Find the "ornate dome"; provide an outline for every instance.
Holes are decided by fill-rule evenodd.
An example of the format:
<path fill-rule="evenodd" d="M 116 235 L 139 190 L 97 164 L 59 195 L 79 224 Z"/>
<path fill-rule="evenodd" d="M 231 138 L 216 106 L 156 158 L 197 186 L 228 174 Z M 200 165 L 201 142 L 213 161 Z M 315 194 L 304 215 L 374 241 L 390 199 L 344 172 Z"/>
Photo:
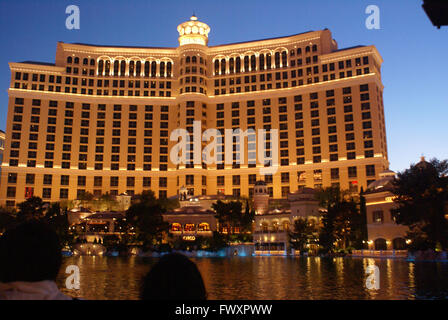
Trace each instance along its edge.
<path fill-rule="evenodd" d="M 178 26 L 177 29 L 179 33 L 179 46 L 190 44 L 195 44 L 204 45 L 204 46 L 208 44 L 208 35 L 210 31 L 210 27 L 206 24 L 202 22 L 198 21 L 197 17 L 194 14 L 190 19 L 190 20 L 183 23 Z"/>
<path fill-rule="evenodd" d="M 426 161 L 424 156 L 421 156 L 421 158 L 420 162 L 418 162 L 415 166 L 416 168 L 423 169 L 434 168 L 434 166 L 430 163 Z"/>

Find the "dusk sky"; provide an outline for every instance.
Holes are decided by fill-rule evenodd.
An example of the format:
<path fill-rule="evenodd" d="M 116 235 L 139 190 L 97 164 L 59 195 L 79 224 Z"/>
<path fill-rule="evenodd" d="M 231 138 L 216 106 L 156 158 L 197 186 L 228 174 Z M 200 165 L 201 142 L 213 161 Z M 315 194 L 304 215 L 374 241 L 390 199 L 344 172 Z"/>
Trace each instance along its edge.
<path fill-rule="evenodd" d="M 28 60 L 54 63 L 57 41 L 86 43 L 104 45 L 177 47 L 177 25 L 189 19 L 193 12 L 211 28 L 209 45 L 214 45 L 291 35 L 312 30 L 330 29 L 340 48 L 362 45 L 375 45 L 384 59 L 382 70 L 387 138 L 390 168 L 395 171 L 400 171 L 419 161 L 421 155 L 430 158 L 448 159 L 448 27 L 437 28 L 432 25 L 421 6 L 422 0 L 306 0 L 273 1 L 235 0 L 217 1 L 213 0 L 167 1 L 64 1 L 60 0 L 12 1 L 0 0 L 0 42 L 3 46 L 0 55 L 0 129 L 6 129 L 8 101 L 7 90 L 10 84 L 10 73 L 8 62 L 19 62 Z M 68 30 L 65 26 L 66 17 L 65 8 L 72 4 L 80 7 L 80 30 Z M 365 10 L 368 5 L 377 5 L 380 10 L 380 30 L 370 30 L 365 27 L 366 14 Z"/>

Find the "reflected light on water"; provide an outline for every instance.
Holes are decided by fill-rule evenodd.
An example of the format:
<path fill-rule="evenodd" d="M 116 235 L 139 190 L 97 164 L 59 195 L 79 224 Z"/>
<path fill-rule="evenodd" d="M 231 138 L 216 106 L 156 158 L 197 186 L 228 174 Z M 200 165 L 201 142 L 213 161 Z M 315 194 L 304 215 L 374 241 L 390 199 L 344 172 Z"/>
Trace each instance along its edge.
<path fill-rule="evenodd" d="M 316 299 L 403 299 L 426 298 L 448 298 L 448 263 L 423 263 L 417 264 L 399 260 L 350 258 L 288 257 L 270 257 L 197 258 L 193 260 L 197 265 L 203 277 L 209 298 L 229 300 L 240 299 L 262 299 L 285 300 Z M 65 258 L 57 281 L 60 288 L 66 294 L 87 299 L 138 299 L 141 280 L 158 258 L 76 256 Z M 74 264 L 80 268 L 80 290 L 65 290 L 65 266 Z M 365 285 L 366 278 L 365 269 L 373 263 L 380 268 L 380 290 L 368 290 Z"/>

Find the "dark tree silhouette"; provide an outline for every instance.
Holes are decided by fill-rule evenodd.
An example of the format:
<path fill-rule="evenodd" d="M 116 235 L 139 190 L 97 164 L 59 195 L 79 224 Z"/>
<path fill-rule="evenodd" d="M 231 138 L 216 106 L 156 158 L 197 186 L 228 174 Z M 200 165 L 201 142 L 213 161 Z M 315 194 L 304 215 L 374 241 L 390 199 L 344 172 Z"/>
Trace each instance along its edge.
<path fill-rule="evenodd" d="M 169 229 L 169 223 L 163 221 L 162 214 L 165 210 L 159 202 L 152 191 L 144 191 L 141 195 L 137 196 L 135 201 L 129 208 L 126 213 L 126 218 L 128 222 L 135 227 L 137 240 L 143 242 L 143 247 L 147 249 L 161 243 L 162 239 Z"/>
<path fill-rule="evenodd" d="M 448 193 L 448 160 L 439 161 L 433 158 L 430 162 L 422 161 L 399 173 L 394 183 L 394 192 L 396 196 L 394 200 L 398 207 L 393 210 L 397 223 L 408 226 L 410 230 L 407 236 L 412 240 L 410 247 L 411 250 L 439 249 L 448 249 L 448 221 L 446 217 L 447 213 Z"/>
<path fill-rule="evenodd" d="M 300 218 L 294 222 L 294 226 L 292 231 L 288 233 L 289 237 L 289 242 L 292 248 L 296 250 L 300 250 L 302 254 L 302 252 L 306 251 L 306 245 L 310 243 L 311 241 L 316 239 L 315 233 L 317 232 L 317 228 L 306 219 Z"/>

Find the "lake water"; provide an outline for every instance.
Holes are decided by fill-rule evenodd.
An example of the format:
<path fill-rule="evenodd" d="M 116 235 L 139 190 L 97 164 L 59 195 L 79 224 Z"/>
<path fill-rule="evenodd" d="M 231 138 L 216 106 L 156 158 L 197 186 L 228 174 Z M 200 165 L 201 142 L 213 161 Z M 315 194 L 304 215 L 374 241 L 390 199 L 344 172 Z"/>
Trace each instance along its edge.
<path fill-rule="evenodd" d="M 205 283 L 209 299 L 231 300 L 236 299 L 308 300 L 315 299 L 448 299 L 448 263 L 423 262 L 415 263 L 402 260 L 355 258 L 243 257 L 232 257 L 230 258 L 203 258 L 191 259 L 197 264 Z M 65 294 L 86 299 L 138 299 L 140 280 L 157 260 L 156 258 L 80 256 L 65 258 L 57 283 Z M 65 269 L 67 265 L 77 265 L 80 270 L 80 290 L 65 289 Z M 367 276 L 365 270 L 369 264 L 378 265 L 380 272 L 380 290 L 368 290 L 365 284 Z"/>

